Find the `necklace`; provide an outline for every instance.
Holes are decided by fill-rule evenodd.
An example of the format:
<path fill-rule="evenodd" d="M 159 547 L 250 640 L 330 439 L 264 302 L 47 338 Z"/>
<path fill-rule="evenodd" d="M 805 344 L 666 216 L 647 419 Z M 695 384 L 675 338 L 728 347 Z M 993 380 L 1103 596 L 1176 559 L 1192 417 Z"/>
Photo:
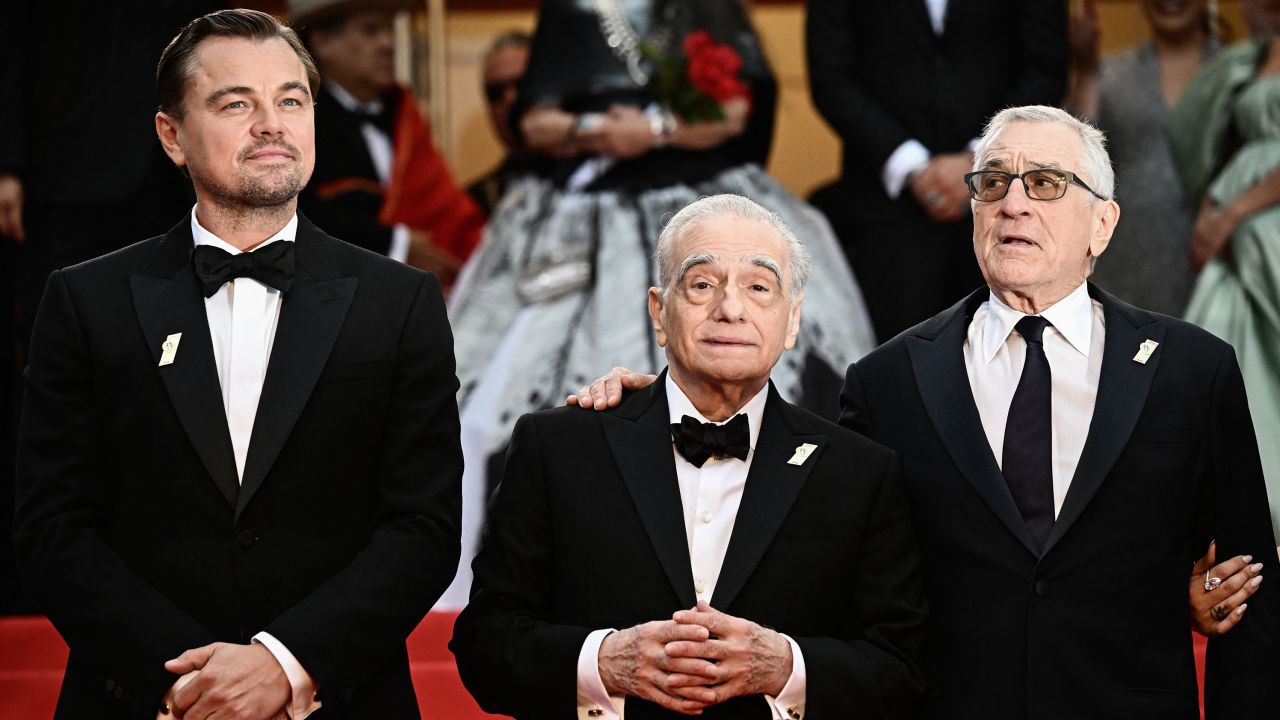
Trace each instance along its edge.
<path fill-rule="evenodd" d="M 597 15 L 601 32 L 614 55 L 626 64 L 629 75 L 638 86 L 645 87 L 649 81 L 649 73 L 640 65 L 643 58 L 641 46 L 644 41 L 659 52 L 665 51 L 669 42 L 670 22 L 675 5 L 667 2 L 658 31 L 650 32 L 649 38 L 641 38 L 627 17 L 620 0 L 594 0 Z"/>

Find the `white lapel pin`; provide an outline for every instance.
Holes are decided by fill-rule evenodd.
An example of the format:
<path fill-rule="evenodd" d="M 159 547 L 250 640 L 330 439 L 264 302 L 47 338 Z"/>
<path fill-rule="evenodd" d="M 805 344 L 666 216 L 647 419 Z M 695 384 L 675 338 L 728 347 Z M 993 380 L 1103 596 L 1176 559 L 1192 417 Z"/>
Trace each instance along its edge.
<path fill-rule="evenodd" d="M 1133 360 L 1141 364 L 1146 364 L 1159 345 L 1159 343 L 1151 339 L 1147 339 L 1140 344 L 1138 353 L 1134 356 Z"/>
<path fill-rule="evenodd" d="M 788 464 L 800 466 L 804 464 L 807 460 L 817 448 L 816 444 L 804 443 L 797 447 L 793 455 L 788 462 Z"/>
<path fill-rule="evenodd" d="M 162 356 L 159 362 L 159 366 L 165 366 L 173 363 L 175 359 L 182 333 L 175 333 L 167 336 L 166 340 L 162 344 Z"/>

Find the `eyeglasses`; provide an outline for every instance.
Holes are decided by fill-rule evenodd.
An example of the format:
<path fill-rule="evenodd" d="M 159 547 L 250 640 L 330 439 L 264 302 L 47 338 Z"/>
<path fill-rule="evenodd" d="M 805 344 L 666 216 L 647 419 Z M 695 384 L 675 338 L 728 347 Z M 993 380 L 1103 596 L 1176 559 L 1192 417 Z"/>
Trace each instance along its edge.
<path fill-rule="evenodd" d="M 963 178 L 969 187 L 971 198 L 981 202 L 992 202 L 1005 198 L 1015 178 L 1021 180 L 1027 195 L 1030 199 L 1044 201 L 1056 200 L 1063 197 L 1071 183 L 1075 183 L 1100 199 L 1106 200 L 1072 172 L 1058 169 L 1036 169 L 1019 174 L 995 170 L 984 170 L 967 173 Z"/>

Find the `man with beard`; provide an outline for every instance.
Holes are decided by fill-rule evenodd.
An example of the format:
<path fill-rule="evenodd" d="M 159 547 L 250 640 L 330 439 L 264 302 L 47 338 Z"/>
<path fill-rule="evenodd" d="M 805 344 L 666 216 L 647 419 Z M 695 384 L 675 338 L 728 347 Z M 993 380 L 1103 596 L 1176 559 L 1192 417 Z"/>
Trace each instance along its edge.
<path fill-rule="evenodd" d="M 458 557 L 460 457 L 452 344 L 437 278 L 337 241 L 297 214 L 295 203 L 314 166 L 313 98 L 320 80 L 298 36 L 265 13 L 238 9 L 209 14 L 190 23 L 165 49 L 156 72 L 160 107 L 154 125 L 167 156 L 190 174 L 198 204 L 169 233 L 51 275 L 35 326 L 18 447 L 16 545 L 21 576 L 71 647 L 57 717 L 143 717 L 172 713 L 182 717 L 302 718 L 325 706 L 354 717 L 418 717 L 403 641 L 452 578 Z"/>

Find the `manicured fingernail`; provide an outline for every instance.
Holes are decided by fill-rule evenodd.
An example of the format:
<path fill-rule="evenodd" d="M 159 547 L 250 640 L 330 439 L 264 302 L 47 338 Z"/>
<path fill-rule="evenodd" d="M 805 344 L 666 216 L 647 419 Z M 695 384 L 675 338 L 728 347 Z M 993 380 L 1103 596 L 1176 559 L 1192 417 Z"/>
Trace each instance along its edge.
<path fill-rule="evenodd" d="M 1248 563 L 1252 561 L 1253 557 L 1250 555 L 1244 555 L 1242 559 L 1246 563 Z"/>
<path fill-rule="evenodd" d="M 1242 615 L 1247 608 L 1247 604 L 1241 604 L 1235 612 L 1238 615 Z"/>
<path fill-rule="evenodd" d="M 1250 585 L 1255 588 L 1259 586 L 1263 580 L 1262 576 L 1257 576 L 1250 581 Z"/>
<path fill-rule="evenodd" d="M 1257 563 L 1250 566 L 1250 571 L 1254 573 L 1258 573 L 1263 567 L 1263 563 Z"/>

